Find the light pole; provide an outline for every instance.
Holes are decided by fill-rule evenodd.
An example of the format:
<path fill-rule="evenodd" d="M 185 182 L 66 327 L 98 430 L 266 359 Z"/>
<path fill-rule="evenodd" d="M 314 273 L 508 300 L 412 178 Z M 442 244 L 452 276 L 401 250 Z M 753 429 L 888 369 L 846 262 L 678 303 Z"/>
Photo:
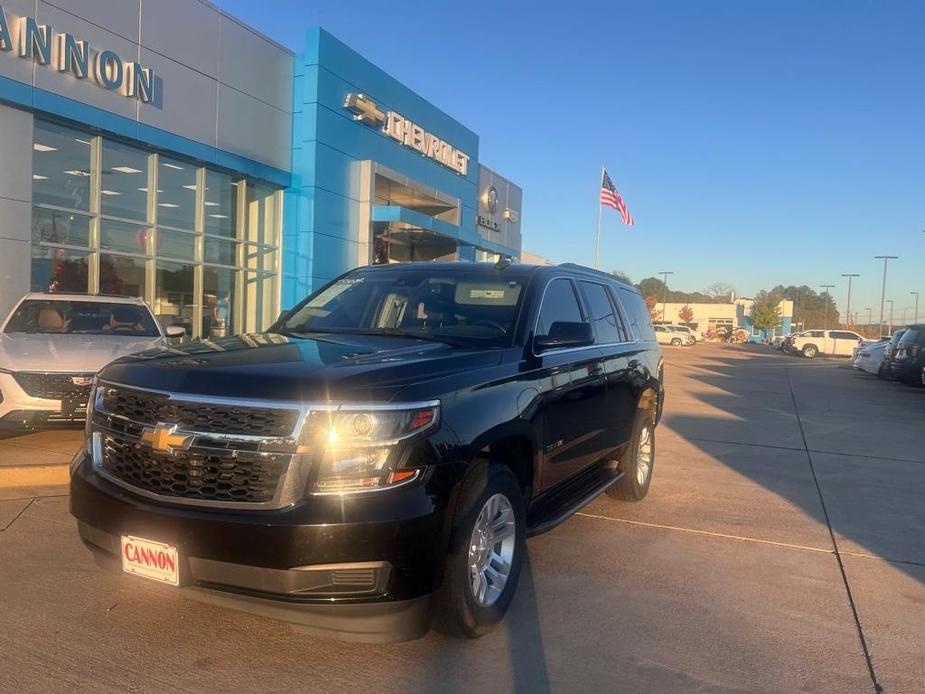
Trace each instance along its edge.
<path fill-rule="evenodd" d="M 892 256 L 882 255 L 880 256 L 875 256 L 875 259 L 883 259 L 884 263 L 882 286 L 880 314 L 880 320 L 877 328 L 882 332 L 884 313 L 885 294 L 887 271 L 888 261 L 891 259 L 898 259 L 898 256 Z"/>
<path fill-rule="evenodd" d="M 666 307 L 668 284 L 668 276 L 669 276 L 675 273 L 672 271 L 663 271 L 656 273 L 663 276 L 663 284 L 662 319 L 663 321 L 667 321 L 666 311 Z"/>
<path fill-rule="evenodd" d="M 919 302 L 919 291 L 911 291 L 910 294 L 915 296 L 915 303 L 913 324 L 918 324 Z"/>
<path fill-rule="evenodd" d="M 829 290 L 835 287 L 832 283 L 827 285 L 820 285 L 820 287 L 824 289 L 823 295 L 827 295 L 824 299 L 824 316 L 823 339 L 823 352 L 828 354 L 827 345 L 827 338 L 828 340 L 827 331 L 828 328 L 827 323 L 827 313 L 829 300 Z"/>
<path fill-rule="evenodd" d="M 850 311 L 851 305 L 852 281 L 854 277 L 859 277 L 860 275 L 856 273 L 845 273 L 840 276 L 848 278 L 848 289 L 847 302 L 846 307 L 847 325 L 850 326 L 851 322 L 851 315 Z"/>
<path fill-rule="evenodd" d="M 893 316 L 893 312 L 894 300 L 886 300 L 886 303 L 889 303 L 890 307 L 889 317 L 888 334 L 891 335 L 892 333 Z"/>
<path fill-rule="evenodd" d="M 872 308 L 869 307 L 865 309 L 868 313 L 868 322 L 867 326 L 869 330 L 872 325 Z"/>

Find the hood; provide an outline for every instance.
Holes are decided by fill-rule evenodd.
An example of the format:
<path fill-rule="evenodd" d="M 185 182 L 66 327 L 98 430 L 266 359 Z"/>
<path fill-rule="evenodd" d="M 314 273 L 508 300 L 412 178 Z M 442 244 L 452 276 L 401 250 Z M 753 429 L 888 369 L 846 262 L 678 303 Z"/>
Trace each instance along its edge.
<path fill-rule="evenodd" d="M 239 398 L 303 401 L 388 401 L 407 385 L 501 363 L 503 350 L 453 347 L 447 344 L 402 337 L 338 335 L 308 338 L 290 338 L 275 334 L 259 334 L 199 342 L 139 354 L 124 358 L 108 366 L 99 376 L 114 383 L 171 392 Z"/>
<path fill-rule="evenodd" d="M 96 372 L 111 361 L 130 354 L 151 349 L 164 343 L 162 338 L 141 338 L 125 336 L 99 335 L 2 333 L 0 337 L 0 367 L 12 370 L 62 372 Z"/>

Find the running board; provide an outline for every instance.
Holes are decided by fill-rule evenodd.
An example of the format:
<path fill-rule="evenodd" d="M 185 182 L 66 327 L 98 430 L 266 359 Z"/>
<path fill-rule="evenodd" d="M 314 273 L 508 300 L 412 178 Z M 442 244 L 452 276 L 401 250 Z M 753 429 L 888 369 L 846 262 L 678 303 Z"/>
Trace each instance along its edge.
<path fill-rule="evenodd" d="M 532 537 L 546 532 L 555 528 L 595 499 L 623 477 L 623 471 L 610 468 L 603 468 L 598 471 L 583 476 L 549 498 L 542 501 L 528 514 L 526 536 Z"/>

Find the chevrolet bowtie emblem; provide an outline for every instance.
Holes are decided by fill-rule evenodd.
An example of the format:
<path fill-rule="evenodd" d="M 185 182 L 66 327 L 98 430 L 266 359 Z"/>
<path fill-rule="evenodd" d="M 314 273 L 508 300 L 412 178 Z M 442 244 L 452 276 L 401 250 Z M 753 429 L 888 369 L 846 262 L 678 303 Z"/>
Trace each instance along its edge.
<path fill-rule="evenodd" d="M 171 452 L 175 450 L 184 450 L 188 448 L 193 437 L 180 434 L 176 434 L 177 425 L 172 425 L 159 422 L 153 427 L 145 427 L 141 435 L 141 440 L 151 446 L 153 450 L 160 452 Z"/>
<path fill-rule="evenodd" d="M 377 104 L 365 95 L 361 93 L 357 94 L 351 93 L 347 95 L 343 106 L 354 114 L 354 120 L 360 121 L 370 125 L 376 126 L 385 122 L 386 114 L 378 108 Z"/>

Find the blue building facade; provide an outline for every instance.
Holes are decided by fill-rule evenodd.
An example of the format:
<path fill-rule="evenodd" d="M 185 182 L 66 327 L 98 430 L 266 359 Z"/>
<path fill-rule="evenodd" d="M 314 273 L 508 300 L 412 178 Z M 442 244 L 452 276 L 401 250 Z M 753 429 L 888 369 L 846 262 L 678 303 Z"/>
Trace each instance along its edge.
<path fill-rule="evenodd" d="M 305 51 L 294 57 L 292 183 L 285 195 L 282 279 L 282 307 L 289 306 L 314 289 L 352 267 L 374 263 L 439 259 L 476 260 L 500 253 L 519 256 L 519 206 L 505 208 L 516 226 L 515 247 L 493 237 L 479 209 L 481 194 L 487 209 L 490 184 L 480 192 L 479 136 L 320 28 L 307 31 Z"/>

